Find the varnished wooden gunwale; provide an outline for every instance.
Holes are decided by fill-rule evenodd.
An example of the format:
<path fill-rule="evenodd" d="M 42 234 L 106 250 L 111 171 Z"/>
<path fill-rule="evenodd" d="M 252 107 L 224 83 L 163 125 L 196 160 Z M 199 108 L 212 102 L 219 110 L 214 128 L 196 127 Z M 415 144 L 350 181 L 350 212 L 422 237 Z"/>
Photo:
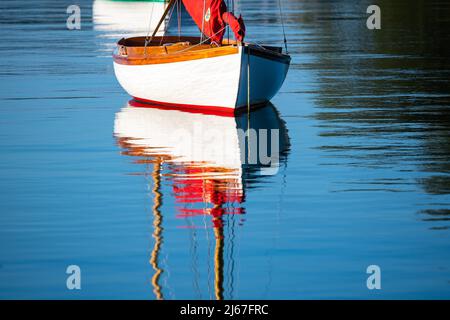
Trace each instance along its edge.
<path fill-rule="evenodd" d="M 134 52 L 130 55 L 130 51 L 127 47 L 127 57 L 116 53 L 113 57 L 116 63 L 127 65 L 139 65 L 158 64 L 178 62 L 209 58 L 233 54 L 237 54 L 239 52 L 238 48 L 234 46 L 218 47 L 203 46 L 191 49 L 187 48 L 181 48 L 177 51 L 172 51 L 168 48 L 162 48 L 162 52 L 154 53 L 149 52 L 145 53 Z M 167 49 L 167 52 L 164 51 Z"/>
<path fill-rule="evenodd" d="M 184 37 L 171 36 L 167 37 L 155 37 L 145 47 L 145 37 L 139 37 L 123 39 L 118 42 L 118 52 L 113 55 L 113 58 L 116 63 L 126 65 L 144 65 L 170 63 L 216 57 L 233 54 L 237 54 L 239 50 L 237 46 L 233 44 L 224 43 L 219 47 L 208 42 L 201 44 L 198 37 Z"/>
<path fill-rule="evenodd" d="M 162 37 L 154 37 L 145 45 L 146 37 L 138 37 L 122 39 L 118 42 L 118 52 L 113 55 L 113 58 L 116 63 L 126 65 L 144 65 L 169 63 L 186 61 L 216 57 L 238 53 L 239 49 L 235 41 L 229 41 L 225 40 L 220 47 L 214 44 L 207 42 L 200 44 L 200 38 L 196 37 L 191 37 L 166 36 Z M 283 54 L 280 47 L 261 46 L 257 46 L 250 44 L 245 44 L 243 49 L 245 54 L 250 54 L 263 58 L 289 64 L 291 59 L 289 55 Z"/>

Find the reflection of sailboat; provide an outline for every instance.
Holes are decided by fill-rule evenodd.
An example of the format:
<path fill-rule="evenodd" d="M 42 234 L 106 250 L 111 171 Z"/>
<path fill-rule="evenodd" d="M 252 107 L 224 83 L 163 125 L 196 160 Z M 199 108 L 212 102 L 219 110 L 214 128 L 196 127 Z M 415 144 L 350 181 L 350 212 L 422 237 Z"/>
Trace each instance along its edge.
<path fill-rule="evenodd" d="M 167 4 L 165 0 L 129 1 L 124 0 L 120 1 L 112 0 L 95 0 L 93 4 L 93 15 L 94 27 L 96 30 L 124 34 L 137 34 L 145 32 L 152 32 L 156 27 L 164 11 Z M 159 35 L 163 34 L 165 30 L 165 23 L 164 21 L 160 29 Z"/>
<path fill-rule="evenodd" d="M 162 193 L 160 189 L 161 179 L 163 176 L 171 183 L 176 202 L 179 206 L 177 216 L 180 218 L 204 216 L 211 216 L 215 238 L 214 261 L 214 289 L 216 299 L 224 299 L 224 252 L 225 241 L 223 216 L 228 215 L 237 215 L 245 213 L 244 209 L 246 177 L 251 177 L 254 181 L 263 164 L 258 161 L 254 163 L 247 163 L 251 153 L 259 153 L 258 145 L 251 142 L 255 135 L 248 135 L 249 130 L 276 130 L 281 155 L 273 165 L 278 166 L 285 157 L 289 144 L 289 140 L 284 122 L 279 117 L 273 105 L 269 104 L 261 108 L 237 117 L 229 117 L 182 112 L 174 110 L 163 110 L 151 108 L 138 108 L 127 106 L 117 113 L 114 131 L 119 145 L 125 149 L 124 154 L 139 157 L 139 162 L 153 164 L 152 174 L 154 201 L 153 212 L 154 220 L 153 224 L 154 228 L 153 237 L 155 241 L 150 260 L 154 273 L 152 283 L 155 296 L 159 299 L 163 298 L 162 290 L 159 280 L 163 271 L 158 265 L 158 256 L 161 250 L 162 238 L 162 216 L 160 210 L 162 199 Z M 244 140 L 240 133 L 241 129 L 245 133 Z M 163 164 L 166 172 L 160 172 Z"/>

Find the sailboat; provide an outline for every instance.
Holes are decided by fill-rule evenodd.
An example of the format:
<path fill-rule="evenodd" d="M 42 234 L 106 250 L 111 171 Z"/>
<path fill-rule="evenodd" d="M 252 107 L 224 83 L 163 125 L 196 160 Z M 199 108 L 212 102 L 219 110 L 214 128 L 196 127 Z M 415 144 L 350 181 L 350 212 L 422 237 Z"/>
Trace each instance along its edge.
<path fill-rule="evenodd" d="M 287 128 L 274 106 L 270 103 L 235 117 L 230 117 L 152 108 L 136 108 L 131 100 L 116 116 L 114 126 L 114 135 L 124 155 L 136 157 L 138 163 L 152 165 L 150 173 L 153 197 L 153 231 L 154 245 L 151 251 L 149 262 L 154 271 L 151 282 L 156 299 L 165 299 L 162 277 L 165 271 L 161 263 L 160 253 L 163 248 L 164 232 L 162 208 L 163 201 L 162 178 L 170 183 L 177 206 L 177 217 L 182 221 L 207 216 L 211 218 L 215 244 L 213 257 L 214 269 L 214 297 L 221 301 L 226 295 L 224 281 L 227 276 L 224 272 L 224 253 L 224 247 L 234 245 L 232 239 L 227 239 L 227 229 L 234 226 L 225 224 L 227 216 L 232 218 L 245 213 L 244 207 L 246 184 L 264 177 L 259 175 L 262 165 L 259 160 L 252 164 L 247 161 L 253 154 L 260 155 L 259 143 L 240 143 L 238 133 L 239 129 L 275 131 L 280 133 L 277 135 L 280 155 L 278 165 L 285 161 L 290 144 Z M 251 145 L 255 145 L 255 149 L 249 150 Z M 250 135 L 248 139 L 256 138 Z M 233 279 L 231 273 L 228 278 Z M 272 139 L 268 139 L 272 145 Z"/>
<path fill-rule="evenodd" d="M 159 23 L 151 36 L 124 38 L 119 41 L 113 56 L 115 74 L 120 84 L 135 100 L 149 105 L 186 110 L 212 110 L 223 113 L 232 113 L 242 108 L 248 108 L 266 103 L 279 91 L 287 75 L 291 58 L 281 47 L 268 46 L 244 42 L 245 26 L 242 17 L 236 18 L 232 12 L 228 12 L 224 0 L 170 0 Z M 159 25 L 173 12 L 175 4 L 182 1 L 187 11 L 201 31 L 201 37 L 180 36 L 157 36 Z M 223 39 L 228 24 L 236 39 Z"/>

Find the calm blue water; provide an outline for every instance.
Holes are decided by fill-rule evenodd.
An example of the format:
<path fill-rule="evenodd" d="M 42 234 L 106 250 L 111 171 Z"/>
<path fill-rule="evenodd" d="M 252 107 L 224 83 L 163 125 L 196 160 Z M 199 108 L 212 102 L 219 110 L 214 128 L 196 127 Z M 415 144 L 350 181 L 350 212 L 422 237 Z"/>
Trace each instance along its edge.
<path fill-rule="evenodd" d="M 219 135 L 217 140 L 198 142 L 200 151 L 216 146 L 217 150 L 174 159 L 168 135 L 176 128 L 192 129 L 192 124 L 212 124 L 229 135 L 247 126 L 246 114 L 234 119 L 128 107 L 129 98 L 116 81 L 111 58 L 114 42 L 128 31 L 115 24 L 114 15 L 101 25 L 93 19 L 92 1 L 80 1 L 83 29 L 70 31 L 65 28 L 66 8 L 72 1 L 4 1 L 0 3 L 0 34 L 2 40 L 0 70 L 0 298 L 89 298 L 188 299 L 425 298 L 450 298 L 450 61 L 449 6 L 443 1 L 377 1 L 382 9 L 382 31 L 369 31 L 365 25 L 367 1 L 283 1 L 287 37 L 292 64 L 284 86 L 270 105 L 249 115 L 251 128 L 279 128 L 282 153 L 276 174 L 262 175 L 260 166 L 234 165 L 231 170 L 208 162 L 220 155 L 239 156 L 239 148 Z M 246 22 L 249 41 L 281 45 L 282 35 L 276 1 L 249 1 L 238 6 Z M 77 264 L 82 270 L 81 290 L 66 289 L 66 267 Z M 382 269 L 382 290 L 368 290 L 366 268 L 374 263 Z"/>

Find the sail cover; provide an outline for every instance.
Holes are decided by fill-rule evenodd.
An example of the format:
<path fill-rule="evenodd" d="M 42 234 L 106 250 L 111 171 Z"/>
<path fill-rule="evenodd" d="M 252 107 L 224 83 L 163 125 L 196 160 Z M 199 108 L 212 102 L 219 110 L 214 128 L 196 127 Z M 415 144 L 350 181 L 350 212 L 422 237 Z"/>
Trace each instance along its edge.
<path fill-rule="evenodd" d="M 227 12 L 227 7 L 223 0 L 182 0 L 186 9 L 197 25 L 207 37 L 211 38 L 211 40 L 221 44 L 225 31 L 226 24 L 229 24 L 235 36 L 236 40 L 242 41 L 245 35 L 245 26 L 241 17 L 237 18 L 231 12 Z"/>

